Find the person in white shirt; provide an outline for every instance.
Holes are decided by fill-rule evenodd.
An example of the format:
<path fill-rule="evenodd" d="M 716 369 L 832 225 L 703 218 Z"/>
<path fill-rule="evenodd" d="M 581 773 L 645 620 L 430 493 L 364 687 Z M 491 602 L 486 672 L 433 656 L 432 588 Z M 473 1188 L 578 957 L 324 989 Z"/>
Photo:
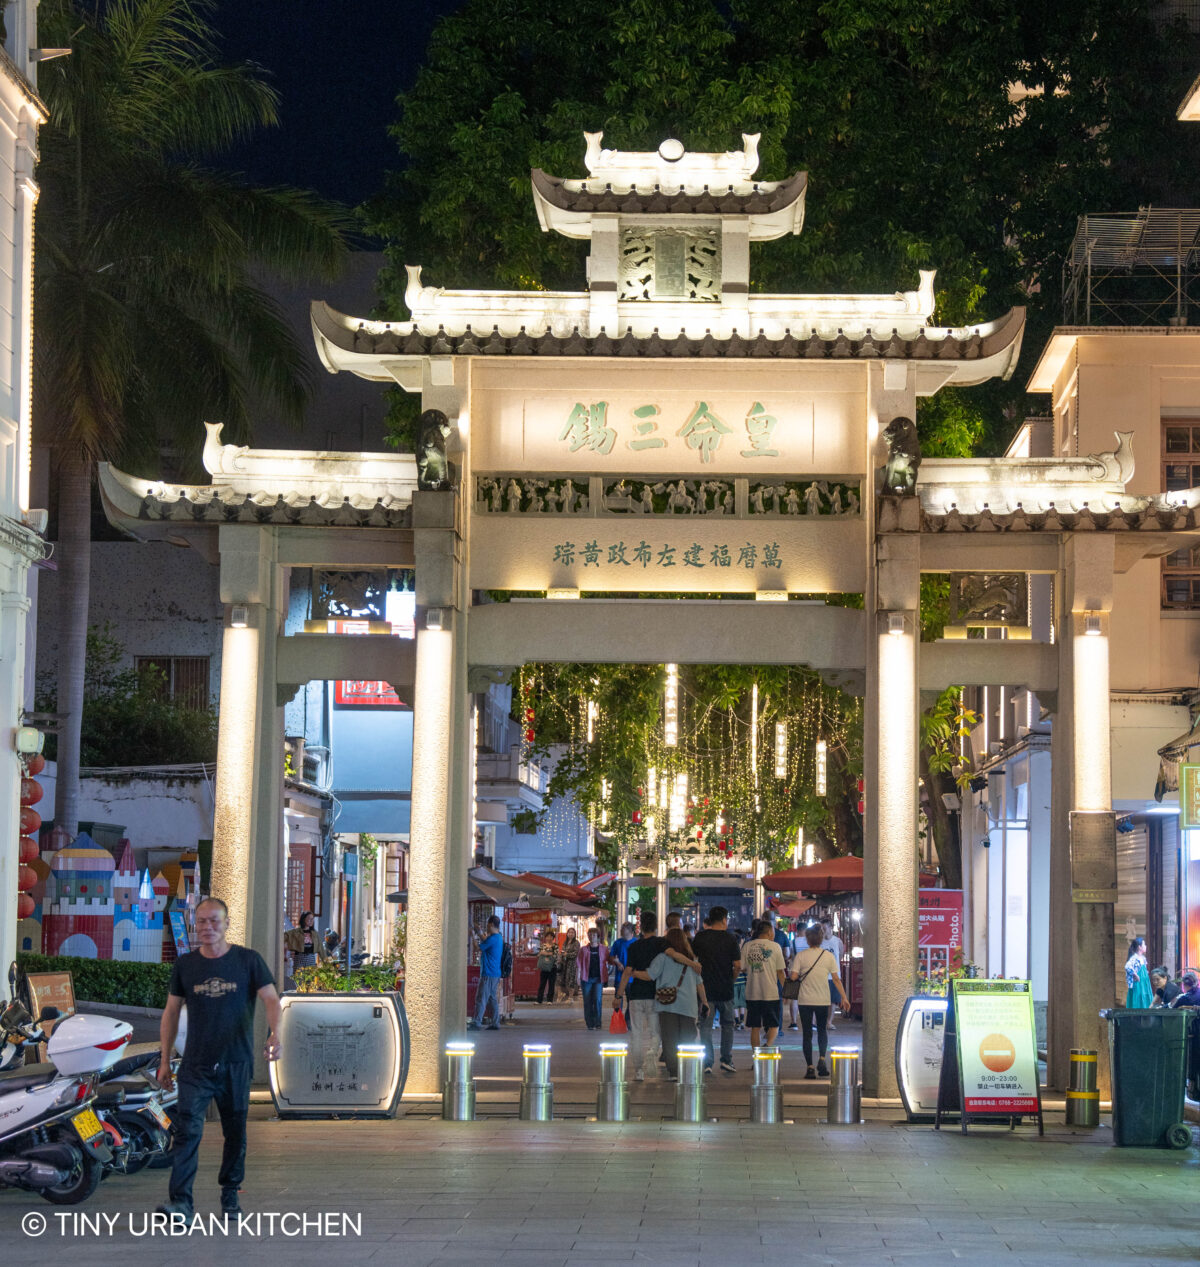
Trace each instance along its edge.
<path fill-rule="evenodd" d="M 765 1029 L 765 1047 L 775 1046 L 782 1018 L 781 988 L 786 966 L 782 950 L 773 937 L 770 922 L 760 920 L 754 926 L 751 939 L 742 946 L 741 963 L 746 973 L 747 1022 L 750 1028 L 752 1048 L 760 1047 L 760 1035 Z"/>
<path fill-rule="evenodd" d="M 840 971 L 844 952 L 844 945 L 841 939 L 833 931 L 831 921 L 827 918 L 821 921 L 823 937 L 821 949 L 828 950 L 833 954 Z M 838 996 L 831 975 L 828 982 L 831 1008 L 838 1003 Z M 833 1013 L 831 1009 L 830 1018 L 827 1029 L 832 1031 L 835 1027 L 832 1021 Z"/>
<path fill-rule="evenodd" d="M 803 1049 L 807 1064 L 806 1079 L 830 1076 L 825 1059 L 828 1044 L 827 1025 L 830 1009 L 827 981 L 832 980 L 843 1008 L 849 1009 L 849 1002 L 841 982 L 838 966 L 831 951 L 822 948 L 822 927 L 814 923 L 806 929 L 807 948 L 793 956 L 789 976 L 800 982 L 797 999 L 801 1021 Z M 818 1063 L 814 1073 L 812 1060 L 812 1028 L 815 1020 L 817 1030 L 818 1044 Z"/>

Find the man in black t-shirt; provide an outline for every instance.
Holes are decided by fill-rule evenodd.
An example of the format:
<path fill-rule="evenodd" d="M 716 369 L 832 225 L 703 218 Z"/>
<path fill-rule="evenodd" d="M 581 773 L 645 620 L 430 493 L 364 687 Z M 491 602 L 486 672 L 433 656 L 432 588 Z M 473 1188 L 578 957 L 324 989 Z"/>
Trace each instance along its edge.
<path fill-rule="evenodd" d="M 727 929 L 728 914 L 725 908 L 719 906 L 711 909 L 704 920 L 704 927 L 693 939 L 694 954 L 702 966 L 703 983 L 709 1006 L 719 1014 L 721 1029 L 720 1067 L 726 1073 L 736 1072 L 732 1060 L 734 1028 L 734 1011 L 733 1007 L 734 981 L 740 969 L 740 951 L 737 940 Z M 700 1029 L 706 1052 L 706 1069 L 711 1071 L 713 1064 L 712 1015 L 701 1017 Z"/>
<path fill-rule="evenodd" d="M 633 978 L 634 970 L 646 971 L 653 959 L 668 949 L 666 939 L 658 936 L 656 915 L 648 912 L 640 916 L 640 936 L 627 947 L 626 964 L 616 990 L 616 1007 L 620 1006 L 623 997 L 628 999 L 631 1048 L 630 1056 L 635 1081 L 656 1080 L 658 1076 L 658 1055 L 660 1044 L 658 1017 L 654 1009 L 655 982 Z"/>
<path fill-rule="evenodd" d="M 192 1188 L 197 1168 L 197 1155 L 208 1105 L 215 1099 L 223 1128 L 224 1148 L 218 1179 L 221 1189 L 221 1210 L 226 1214 L 241 1214 L 238 1192 L 244 1177 L 249 1090 L 253 1067 L 253 1020 L 256 999 L 262 998 L 271 1034 L 265 1054 L 269 1061 L 279 1058 L 278 1033 L 282 1010 L 271 971 L 257 951 L 227 942 L 228 912 L 225 902 L 209 896 L 195 908 L 195 930 L 200 949 L 181 956 L 174 965 L 160 1030 L 161 1058 L 158 1081 L 168 1089 L 172 1083 L 171 1058 L 183 1003 L 188 1006 L 188 1036 L 178 1078 L 178 1102 L 172 1112 L 174 1138 L 169 1198 L 159 1212 L 191 1219 L 193 1211 Z"/>

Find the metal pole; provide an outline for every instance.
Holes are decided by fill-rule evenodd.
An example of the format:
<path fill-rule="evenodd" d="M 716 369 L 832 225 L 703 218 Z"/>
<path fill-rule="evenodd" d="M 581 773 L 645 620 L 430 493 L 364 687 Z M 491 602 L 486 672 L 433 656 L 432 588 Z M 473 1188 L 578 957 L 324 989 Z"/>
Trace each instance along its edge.
<path fill-rule="evenodd" d="M 474 1044 L 465 1042 L 454 1042 L 446 1044 L 446 1073 L 442 1094 L 442 1119 L 449 1121 L 473 1121 L 475 1117 L 475 1088 L 472 1072 Z"/>
<path fill-rule="evenodd" d="M 703 1063 L 706 1053 L 702 1045 L 682 1045 L 677 1048 L 677 1062 L 678 1080 L 675 1087 L 674 1115 L 676 1120 L 696 1123 L 705 1121 L 705 1100 L 703 1078 Z"/>
<path fill-rule="evenodd" d="M 752 1057 L 753 1078 L 750 1105 L 752 1122 L 763 1124 L 778 1124 L 782 1119 L 782 1089 L 779 1082 L 780 1053 L 778 1048 L 761 1048 L 754 1051 Z"/>
<path fill-rule="evenodd" d="M 1100 1109 L 1100 1098 L 1097 1086 L 1098 1066 L 1097 1051 L 1088 1049 L 1072 1049 L 1070 1053 L 1069 1076 L 1069 1088 L 1066 1093 L 1066 1125 L 1082 1127 L 1095 1127 L 1099 1125 Z"/>
<path fill-rule="evenodd" d="M 523 1079 L 520 1097 L 519 1118 L 526 1121 L 548 1121 L 553 1119 L 553 1085 L 550 1079 L 550 1065 L 551 1047 L 544 1044 L 525 1044 L 523 1048 Z"/>
<path fill-rule="evenodd" d="M 596 1115 L 599 1122 L 624 1122 L 628 1120 L 628 1084 L 625 1079 L 625 1069 L 628 1046 L 623 1043 L 602 1043 L 599 1049 L 601 1065 L 601 1074 L 598 1086 Z"/>
<path fill-rule="evenodd" d="M 830 1051 L 831 1067 L 831 1076 L 828 1094 L 828 1123 L 833 1124 L 858 1124 L 861 1116 L 860 1053 L 855 1049 L 835 1048 Z"/>

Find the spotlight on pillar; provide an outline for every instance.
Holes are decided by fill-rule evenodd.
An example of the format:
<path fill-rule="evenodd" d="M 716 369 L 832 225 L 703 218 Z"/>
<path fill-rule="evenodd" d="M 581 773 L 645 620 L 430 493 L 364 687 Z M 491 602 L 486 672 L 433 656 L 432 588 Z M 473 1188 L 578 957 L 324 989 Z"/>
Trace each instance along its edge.
<path fill-rule="evenodd" d="M 1088 613 L 1085 615 L 1084 630 L 1085 635 L 1092 636 L 1100 636 L 1102 632 L 1101 621 L 1101 616 L 1097 613 Z"/>
<path fill-rule="evenodd" d="M 231 608 L 230 621 L 231 628 L 246 628 L 248 624 L 248 607 L 241 605 L 236 605 Z"/>
<path fill-rule="evenodd" d="M 16 729 L 14 736 L 14 744 L 16 752 L 23 756 L 32 756 L 41 752 L 44 744 L 45 735 L 35 727 L 29 726 L 21 726 Z"/>
<path fill-rule="evenodd" d="M 431 631 L 440 631 L 446 628 L 445 613 L 445 609 L 436 607 L 432 607 L 426 610 L 425 621 L 425 629 Z"/>
<path fill-rule="evenodd" d="M 903 612 L 891 611 L 886 613 L 887 618 L 886 623 L 887 634 L 894 636 L 900 636 L 904 634 L 905 630 L 905 618 Z"/>

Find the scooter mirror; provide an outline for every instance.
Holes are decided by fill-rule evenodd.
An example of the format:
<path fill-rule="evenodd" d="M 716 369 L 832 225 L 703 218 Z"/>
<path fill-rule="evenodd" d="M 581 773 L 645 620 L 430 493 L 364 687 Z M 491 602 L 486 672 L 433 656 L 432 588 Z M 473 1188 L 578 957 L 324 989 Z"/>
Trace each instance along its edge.
<path fill-rule="evenodd" d="M 39 1024 L 44 1022 L 56 1020 L 61 1016 L 60 1010 L 53 1006 L 47 1005 L 42 1008 L 38 1018 Z"/>
<path fill-rule="evenodd" d="M 11 992 L 15 987 L 17 976 L 17 970 L 15 962 L 14 960 L 10 965 L 8 973 L 8 983 Z"/>

